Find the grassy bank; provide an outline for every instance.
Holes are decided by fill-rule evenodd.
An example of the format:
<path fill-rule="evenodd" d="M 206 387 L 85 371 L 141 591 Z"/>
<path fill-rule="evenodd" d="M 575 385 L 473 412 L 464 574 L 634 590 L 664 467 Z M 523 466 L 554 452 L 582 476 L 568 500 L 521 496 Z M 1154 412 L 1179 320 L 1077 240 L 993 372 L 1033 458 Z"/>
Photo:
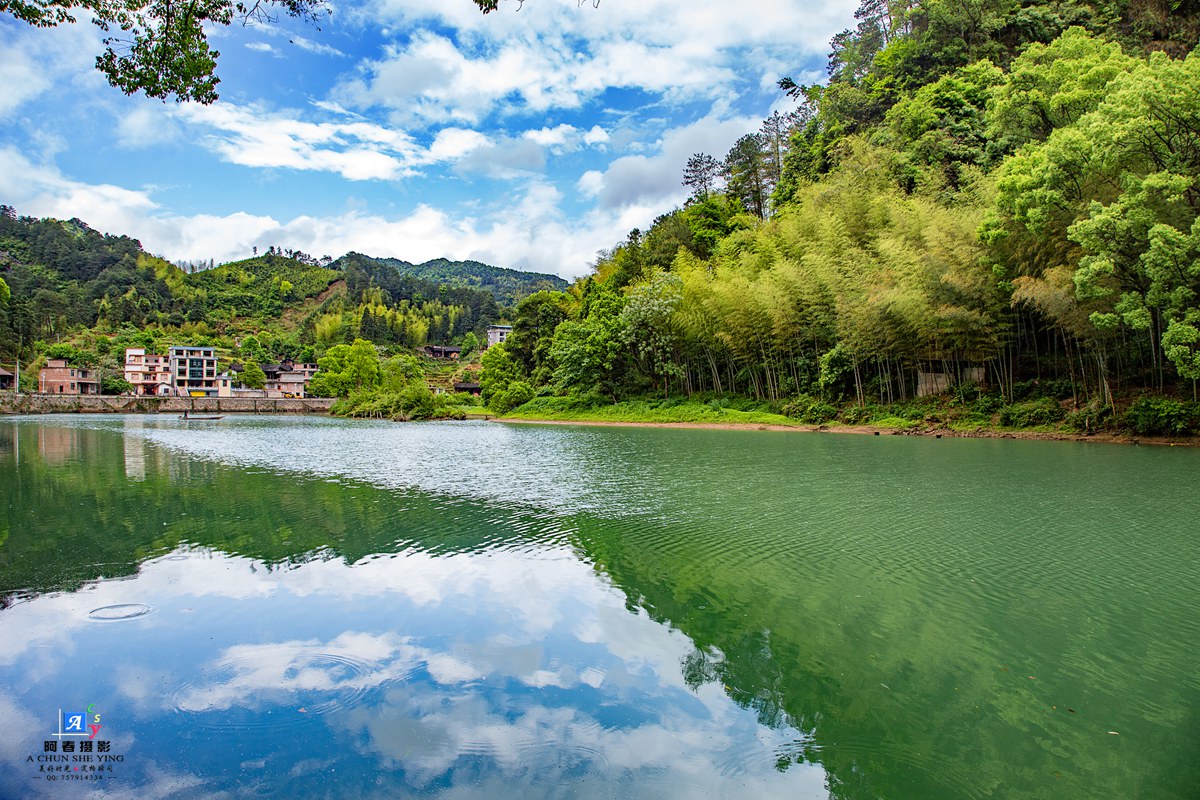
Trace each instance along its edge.
<path fill-rule="evenodd" d="M 501 418 L 507 419 L 539 420 L 573 422 L 670 423 L 771 425 L 801 427 L 804 423 L 764 408 L 741 409 L 693 400 L 670 399 L 666 400 L 635 400 L 603 405 L 580 402 L 577 398 L 542 397 L 534 399 Z"/>
<path fill-rule="evenodd" d="M 1043 397 L 1005 404 L 988 395 L 968 399 L 938 395 L 890 405 L 835 405 L 804 397 L 784 402 L 755 401 L 747 398 L 669 399 L 640 399 L 608 404 L 594 397 L 538 397 L 507 414 L 501 418 L 527 421 L 775 426 L 797 428 L 821 427 L 971 435 L 1024 434 L 1038 436 L 1135 436 L 1192 439 L 1200 430 L 1200 404 L 1161 397 L 1138 397 L 1116 410 L 1108 406 L 1076 408 L 1069 401 Z"/>

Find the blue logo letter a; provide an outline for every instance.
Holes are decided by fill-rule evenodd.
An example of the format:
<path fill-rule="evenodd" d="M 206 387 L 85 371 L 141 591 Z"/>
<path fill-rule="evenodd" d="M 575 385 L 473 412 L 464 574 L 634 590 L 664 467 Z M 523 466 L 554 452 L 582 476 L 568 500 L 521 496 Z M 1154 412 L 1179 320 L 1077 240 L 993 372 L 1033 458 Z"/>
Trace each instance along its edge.
<path fill-rule="evenodd" d="M 83 712 L 68 712 L 64 714 L 64 724 L 63 733 L 85 733 L 84 727 L 86 716 Z"/>

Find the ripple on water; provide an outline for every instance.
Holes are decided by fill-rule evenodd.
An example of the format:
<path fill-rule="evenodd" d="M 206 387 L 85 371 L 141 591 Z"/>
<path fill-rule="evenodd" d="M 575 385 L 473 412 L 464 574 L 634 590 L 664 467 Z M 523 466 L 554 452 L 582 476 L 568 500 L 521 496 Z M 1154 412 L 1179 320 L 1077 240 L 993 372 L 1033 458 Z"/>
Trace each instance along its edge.
<path fill-rule="evenodd" d="M 528 771 L 531 783 L 538 784 L 567 785 L 595 779 L 605 774 L 608 769 L 608 760 L 600 750 L 586 745 L 578 744 L 567 744 L 559 746 L 540 747 L 530 751 L 522 760 L 522 764 Z"/>
<path fill-rule="evenodd" d="M 172 711 L 192 718 L 191 724 L 211 730 L 265 731 L 300 726 L 315 718 L 360 705 L 377 683 L 372 679 L 375 669 L 371 662 L 340 653 L 311 652 L 303 651 L 294 654 L 282 672 L 261 657 L 227 659 L 206 670 L 203 680 L 181 684 L 170 696 Z"/>
<path fill-rule="evenodd" d="M 106 622 L 119 621 L 133 619 L 148 615 L 154 611 L 153 607 L 143 604 L 131 603 L 129 604 L 119 604 L 101 607 L 89 612 L 88 616 L 91 620 Z"/>

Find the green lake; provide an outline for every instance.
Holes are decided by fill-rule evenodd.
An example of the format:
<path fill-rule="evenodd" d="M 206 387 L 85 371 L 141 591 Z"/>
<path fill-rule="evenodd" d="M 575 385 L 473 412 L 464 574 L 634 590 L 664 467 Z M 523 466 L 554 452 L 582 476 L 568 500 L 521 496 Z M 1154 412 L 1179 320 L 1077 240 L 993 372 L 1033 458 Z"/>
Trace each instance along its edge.
<path fill-rule="evenodd" d="M 575 798 L 1195 798 L 1200 790 L 1200 450 L 1069 443 L 736 431 L 517 425 L 477 422 L 395 424 L 321 418 L 232 416 L 211 423 L 133 415 L 0 418 L 0 797 Z M 82 717 L 98 729 L 85 737 L 66 729 Z"/>

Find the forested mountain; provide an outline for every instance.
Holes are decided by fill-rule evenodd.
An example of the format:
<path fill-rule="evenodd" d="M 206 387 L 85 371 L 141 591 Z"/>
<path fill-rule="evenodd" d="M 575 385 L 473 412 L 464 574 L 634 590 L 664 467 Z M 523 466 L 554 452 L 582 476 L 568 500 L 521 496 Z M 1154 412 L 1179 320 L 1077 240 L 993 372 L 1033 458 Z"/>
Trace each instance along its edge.
<path fill-rule="evenodd" d="M 863 0 L 856 28 L 834 37 L 826 85 L 779 84 L 797 103 L 737 142 L 723 160 L 700 152 L 688 160 L 682 180 L 693 192 L 685 206 L 656 219 L 648 231 L 634 230 L 600 259 L 594 273 L 557 296 L 533 295 L 518 306 L 514 325 L 531 332 L 508 347 L 510 359 L 489 351 L 491 395 L 521 383 L 521 398 L 536 393 L 616 399 L 644 396 L 743 394 L 792 410 L 851 404 L 853 419 L 913 398 L 920 371 L 949 374 L 965 400 L 988 410 L 1034 403 L 1029 422 L 1055 422 L 1073 411 L 1101 423 L 1146 391 L 1192 399 L 1200 372 L 1200 188 L 1200 9 L 1195 2 L 1018 2 L 1014 0 L 932 0 L 922 3 Z M 1178 429 L 1200 425 L 1197 405 L 1169 400 Z"/>
<path fill-rule="evenodd" d="M 501 319 L 512 300 L 545 285 L 566 286 L 560 279 L 465 262 L 430 261 L 427 278 L 395 268 L 398 262 L 351 254 L 335 261 L 313 258 L 299 251 L 274 249 L 244 260 L 188 271 L 144 252 L 134 238 L 99 234 L 77 218 L 66 222 L 18 216 L 10 206 L 0 207 L 0 278 L 9 291 L 0 293 L 0 363 L 31 359 L 52 349 L 84 363 L 113 363 L 120 348 L 134 343 L 154 348 L 174 343 L 210 344 L 241 358 L 314 360 L 331 346 L 364 338 L 386 348 L 412 348 L 427 344 L 456 344 L 469 332 L 481 338 L 487 325 Z M 479 286 L 463 285 L 478 278 Z"/>
<path fill-rule="evenodd" d="M 434 285 L 479 288 L 489 291 L 498 301 L 511 303 L 537 291 L 546 290 L 564 290 L 569 283 L 556 275 L 526 272 L 493 266 L 472 260 L 456 261 L 440 258 L 417 264 L 397 259 L 374 259 L 355 253 L 351 253 L 339 260 L 339 264 L 348 260 L 372 264 L 379 279 L 383 279 L 383 268 L 394 270 L 400 277 L 411 277 Z"/>

